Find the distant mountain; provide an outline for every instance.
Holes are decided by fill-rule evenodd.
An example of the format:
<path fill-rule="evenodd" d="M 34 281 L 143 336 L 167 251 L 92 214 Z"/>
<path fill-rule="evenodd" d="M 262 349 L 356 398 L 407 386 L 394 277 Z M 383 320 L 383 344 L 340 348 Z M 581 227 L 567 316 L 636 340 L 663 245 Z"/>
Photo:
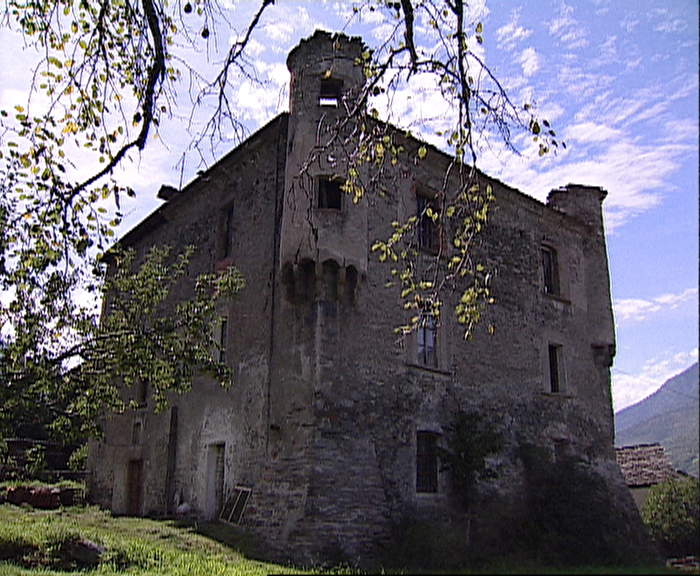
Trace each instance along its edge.
<path fill-rule="evenodd" d="M 698 363 L 694 363 L 690 368 L 668 380 L 654 393 L 643 400 L 615 414 L 616 447 L 659 442 L 663 446 L 670 461 L 678 469 L 698 477 L 699 443 L 699 410 L 698 399 L 699 377 Z"/>

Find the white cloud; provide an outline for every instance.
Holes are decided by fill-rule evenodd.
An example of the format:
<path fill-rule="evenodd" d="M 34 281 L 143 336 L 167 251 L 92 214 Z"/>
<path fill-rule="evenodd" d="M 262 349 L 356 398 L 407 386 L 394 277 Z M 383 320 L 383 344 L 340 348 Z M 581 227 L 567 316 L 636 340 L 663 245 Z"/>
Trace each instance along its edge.
<path fill-rule="evenodd" d="M 577 67 L 569 65 L 562 65 L 558 71 L 557 84 L 571 96 L 577 100 L 589 101 L 594 98 L 597 100 L 600 95 L 605 93 L 614 82 L 615 78 L 611 75 L 603 74 L 599 72 L 586 72 Z"/>
<path fill-rule="evenodd" d="M 685 370 L 693 363 L 698 361 L 698 350 L 696 346 L 693 350 L 679 352 L 671 350 L 667 350 L 658 356 L 647 361 L 638 373 L 632 374 L 613 368 L 612 375 L 613 405 L 615 413 L 644 399 L 660 388 L 667 380 Z"/>
<path fill-rule="evenodd" d="M 683 19 L 675 17 L 667 8 L 657 8 L 648 12 L 647 15 L 648 20 L 654 22 L 654 31 L 666 33 L 676 33 L 682 31 L 687 27 L 687 23 Z"/>
<path fill-rule="evenodd" d="M 524 136 L 515 139 L 521 150 L 521 156 L 514 156 L 505 152 L 502 147 L 494 147 L 493 143 L 480 160 L 482 169 L 543 202 L 550 190 L 571 182 L 600 186 L 609 192 L 604 204 L 606 229 L 609 234 L 636 215 L 652 209 L 660 203 L 663 195 L 673 192 L 666 183 L 669 176 L 677 170 L 680 160 L 690 150 L 690 146 L 671 142 L 649 142 L 639 141 L 624 131 L 589 122 L 580 122 L 572 127 L 561 129 L 568 148 L 553 155 L 542 158 L 538 156 L 538 144 Z"/>
<path fill-rule="evenodd" d="M 689 288 L 679 294 L 664 294 L 650 300 L 646 299 L 633 298 L 621 299 L 614 302 L 615 319 L 621 323 L 628 321 L 643 321 L 652 315 L 667 310 L 672 310 L 687 302 L 695 300 L 697 304 L 698 292 L 698 288 Z"/>
<path fill-rule="evenodd" d="M 635 70 L 640 67 L 643 61 L 643 59 L 641 56 L 635 59 L 627 60 L 625 64 L 625 67 L 627 71 L 631 71 Z"/>
<path fill-rule="evenodd" d="M 635 12 L 630 12 L 622 19 L 620 23 L 620 27 L 624 29 L 628 33 L 632 33 L 636 29 L 640 22 L 639 18 Z"/>
<path fill-rule="evenodd" d="M 567 143 L 571 146 L 574 142 L 585 143 L 597 143 L 609 141 L 620 138 L 623 133 L 619 130 L 606 125 L 592 122 L 581 122 L 567 127 L 564 136 Z"/>
<path fill-rule="evenodd" d="M 561 4 L 559 11 L 559 16 L 550 22 L 549 30 L 550 34 L 557 35 L 565 28 L 575 25 L 576 23 L 572 16 L 574 8 L 564 3 Z"/>
<path fill-rule="evenodd" d="M 586 47 L 588 44 L 588 32 L 573 16 L 574 8 L 563 2 L 559 10 L 559 15 L 550 22 L 549 27 L 550 34 L 556 36 L 565 47 L 570 50 Z"/>
<path fill-rule="evenodd" d="M 560 35 L 559 39 L 570 50 L 581 48 L 585 48 L 589 43 L 587 36 L 587 32 L 585 29 L 574 27 L 564 34 Z"/>
<path fill-rule="evenodd" d="M 519 61 L 522 67 L 523 73 L 526 77 L 530 77 L 538 71 L 540 67 L 540 58 L 534 48 L 529 47 L 523 51 L 520 57 Z"/>
<path fill-rule="evenodd" d="M 527 29 L 519 24 L 520 10 L 514 10 L 511 14 L 510 20 L 503 26 L 496 31 L 496 37 L 498 44 L 498 48 L 507 51 L 512 51 L 515 47 L 516 42 L 527 39 L 532 33 L 532 29 Z"/>
<path fill-rule="evenodd" d="M 600 47 L 600 57 L 596 64 L 609 65 L 618 61 L 617 44 L 617 36 L 608 36 L 605 41 Z"/>
<path fill-rule="evenodd" d="M 253 57 L 257 57 L 265 51 L 266 47 L 260 42 L 256 38 L 251 38 L 248 42 L 246 50 L 249 56 Z M 238 38 L 232 35 L 230 42 L 232 45 Z"/>

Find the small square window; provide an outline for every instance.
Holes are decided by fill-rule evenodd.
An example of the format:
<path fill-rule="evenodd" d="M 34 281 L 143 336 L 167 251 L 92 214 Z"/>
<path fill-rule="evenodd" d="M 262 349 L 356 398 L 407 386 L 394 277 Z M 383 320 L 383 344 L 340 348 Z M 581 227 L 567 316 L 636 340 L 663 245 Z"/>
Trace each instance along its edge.
<path fill-rule="evenodd" d="M 338 107 L 341 101 L 343 84 L 341 80 L 330 78 L 322 78 L 319 99 L 319 105 L 323 107 Z"/>
<path fill-rule="evenodd" d="M 323 176 L 318 179 L 318 208 L 323 209 L 342 210 L 342 197 L 343 193 L 342 189 L 343 179 L 337 176 L 331 177 Z"/>
<path fill-rule="evenodd" d="M 437 444 L 438 434 L 430 431 L 418 431 L 416 438 L 416 492 L 421 493 L 438 493 L 438 467 Z"/>
<path fill-rule="evenodd" d="M 555 295 L 560 295 L 560 288 L 557 251 L 553 248 L 548 246 L 543 246 L 541 250 L 544 286 L 545 293 Z"/>

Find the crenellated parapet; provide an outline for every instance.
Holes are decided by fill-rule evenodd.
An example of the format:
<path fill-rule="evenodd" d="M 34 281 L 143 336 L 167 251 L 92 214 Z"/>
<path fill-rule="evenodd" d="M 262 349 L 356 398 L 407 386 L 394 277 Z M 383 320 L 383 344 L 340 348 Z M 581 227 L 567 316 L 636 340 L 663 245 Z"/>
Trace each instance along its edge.
<path fill-rule="evenodd" d="M 297 263 L 287 262 L 282 267 L 281 281 L 285 288 L 285 295 L 288 302 L 295 304 L 312 304 L 319 301 L 330 302 L 338 302 L 345 305 L 354 305 L 356 300 L 356 294 L 358 287 L 358 269 L 352 265 L 341 266 L 334 260 L 330 259 L 320 262 L 306 259 Z"/>

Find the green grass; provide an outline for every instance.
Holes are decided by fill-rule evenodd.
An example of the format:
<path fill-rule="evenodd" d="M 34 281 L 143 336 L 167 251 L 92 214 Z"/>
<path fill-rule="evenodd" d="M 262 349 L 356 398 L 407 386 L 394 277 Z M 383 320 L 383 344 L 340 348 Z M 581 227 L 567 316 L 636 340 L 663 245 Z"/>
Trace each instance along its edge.
<path fill-rule="evenodd" d="M 5 504 L 0 506 L 0 558 L 8 560 L 0 563 L 0 576 L 31 575 L 39 574 L 63 576 L 70 574 L 86 574 L 85 570 L 61 553 L 67 543 L 82 538 L 106 548 L 99 566 L 87 573 L 98 575 L 143 575 L 166 574 L 173 576 L 252 576 L 285 573 L 303 573 L 290 567 L 246 559 L 233 549 L 196 533 L 195 526 L 182 529 L 171 522 L 121 517 L 117 518 L 95 507 L 73 507 L 50 511 L 43 511 Z"/>
<path fill-rule="evenodd" d="M 291 567 L 248 559 L 236 550 L 246 541 L 235 538 L 216 523 L 200 524 L 194 522 L 184 525 L 169 521 L 161 521 L 139 518 L 116 517 L 96 507 L 71 507 L 48 511 L 2 504 L 0 508 L 0 576 L 32 576 L 103 575 L 136 576 L 140 575 L 197 576 L 254 576 L 272 574 L 300 574 L 309 573 Z M 503 574 L 659 574 L 658 567 L 649 570 L 588 567 L 577 569 L 550 569 L 534 566 L 497 565 L 478 573 Z M 99 565 L 91 569 L 82 568 L 64 552 L 79 539 L 86 539 L 104 548 Z M 329 572 L 358 574 L 357 570 L 340 567 Z M 678 575 L 683 573 L 668 569 L 665 573 Z"/>

